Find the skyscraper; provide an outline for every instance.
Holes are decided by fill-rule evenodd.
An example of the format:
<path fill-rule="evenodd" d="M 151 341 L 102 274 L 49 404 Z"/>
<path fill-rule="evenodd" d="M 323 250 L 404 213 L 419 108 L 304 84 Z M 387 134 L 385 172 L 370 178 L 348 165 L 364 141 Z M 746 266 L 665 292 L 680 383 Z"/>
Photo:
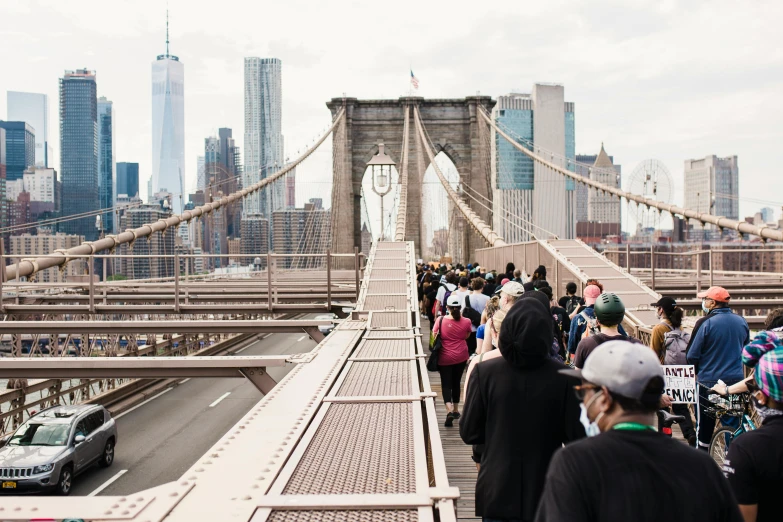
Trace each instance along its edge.
<path fill-rule="evenodd" d="M 0 227 L 7 226 L 6 217 L 7 210 L 6 209 L 6 158 L 5 135 L 5 130 L 0 126 Z"/>
<path fill-rule="evenodd" d="M 586 185 L 578 184 L 577 191 L 577 198 L 584 197 L 584 202 L 577 200 L 577 222 L 621 223 L 621 203 L 619 199 L 613 196 L 589 189 Z M 621 165 L 614 164 L 613 157 L 607 154 L 602 143 L 600 152 L 596 155 L 577 155 L 575 160 L 581 164 L 576 166 L 576 172 L 598 182 L 617 188 L 621 188 Z M 581 216 L 581 207 L 584 203 L 585 215 Z M 584 187 L 584 191 L 580 191 L 580 186 Z"/>
<path fill-rule="evenodd" d="M 52 157 L 52 150 L 49 140 L 49 111 L 48 96 L 44 94 L 7 91 L 7 105 L 8 119 L 12 121 L 24 121 L 33 127 L 35 134 L 35 165 L 48 167 Z"/>
<path fill-rule="evenodd" d="M 205 156 L 197 156 L 197 181 L 196 190 L 200 190 L 205 191 L 207 183 L 205 167 Z"/>
<path fill-rule="evenodd" d="M 739 220 L 739 181 L 737 156 L 722 158 L 711 155 L 701 159 L 693 159 L 684 161 L 684 182 L 685 190 L 684 199 L 685 207 L 701 213 L 707 213 L 735 220 Z M 696 229 L 702 229 L 702 223 L 696 223 L 692 226 Z M 714 226 L 705 225 L 706 230 L 714 230 Z"/>
<path fill-rule="evenodd" d="M 248 57 L 244 61 L 245 153 L 245 164 L 243 180 L 243 187 L 247 188 L 270 175 L 282 166 L 284 157 L 282 129 L 281 70 L 281 60 L 274 58 L 264 58 Z M 260 214 L 267 219 L 271 219 L 271 212 L 281 208 L 285 205 L 284 183 L 275 183 L 264 190 L 248 196 L 244 199 L 244 215 Z"/>
<path fill-rule="evenodd" d="M 232 129 L 228 128 L 221 128 L 218 130 L 219 148 L 219 154 L 218 161 L 221 167 L 220 174 L 220 178 L 218 181 L 220 190 L 225 194 L 230 194 L 238 190 L 241 185 L 239 178 L 242 172 L 239 148 L 233 137 Z M 226 209 L 226 214 L 227 234 L 233 238 L 239 237 L 240 231 L 241 204 L 237 203 L 230 203 Z"/>
<path fill-rule="evenodd" d="M 575 211 L 574 182 L 557 173 L 541 167 L 493 131 L 492 147 L 493 227 L 507 242 L 517 242 L 529 240 L 532 234 L 541 237 L 547 236 L 545 231 L 552 232 L 562 238 L 573 237 L 575 230 Z M 528 149 L 535 147 L 537 153 L 556 158 L 575 159 L 575 136 L 574 103 L 564 101 L 564 88 L 560 85 L 535 84 L 531 94 L 514 93 L 499 97 L 492 114 L 494 120 Z M 536 223 L 540 228 L 533 227 L 530 223 Z"/>
<path fill-rule="evenodd" d="M 152 176 L 152 192 L 156 193 L 164 189 L 175 194 L 184 194 L 185 163 L 184 156 L 184 66 L 177 56 L 169 55 L 168 16 L 167 12 L 166 53 L 158 56 L 152 64 L 152 154 L 153 159 Z M 172 202 L 174 211 L 177 215 L 182 212 L 181 197 L 175 197 Z"/>
<path fill-rule="evenodd" d="M 97 102 L 98 114 L 98 132 L 99 140 L 98 155 L 100 190 L 100 208 L 109 208 L 114 206 L 115 195 L 114 188 L 116 176 L 114 149 L 114 118 L 113 103 L 104 97 L 100 97 Z M 107 233 L 114 233 L 113 212 L 102 215 L 102 228 Z"/>
<path fill-rule="evenodd" d="M 62 215 L 67 216 L 100 209 L 100 185 L 98 159 L 98 129 L 96 85 L 96 76 L 94 71 L 81 69 L 74 71 L 66 71 L 60 82 L 59 104 L 60 114 L 60 148 L 62 191 Z M 63 222 L 61 227 L 66 233 L 82 235 L 89 241 L 97 238 L 94 216 Z"/>
<path fill-rule="evenodd" d="M 139 163 L 120 162 L 116 164 L 116 181 L 115 200 L 117 195 L 124 194 L 131 198 L 139 195 Z"/>
<path fill-rule="evenodd" d="M 22 179 L 24 170 L 35 164 L 35 140 L 34 129 L 29 123 L 22 121 L 0 121 L 0 128 L 5 129 L 6 161 L 6 176 L 8 180 L 13 180 Z"/>

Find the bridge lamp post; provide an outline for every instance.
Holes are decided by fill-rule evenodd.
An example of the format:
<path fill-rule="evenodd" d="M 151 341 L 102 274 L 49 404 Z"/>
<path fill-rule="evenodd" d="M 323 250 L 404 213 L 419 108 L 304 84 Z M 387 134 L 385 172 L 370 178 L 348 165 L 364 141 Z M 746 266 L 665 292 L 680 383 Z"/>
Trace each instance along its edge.
<path fill-rule="evenodd" d="M 385 153 L 385 147 L 382 142 L 378 144 L 378 154 L 374 155 L 366 165 L 371 168 L 372 186 L 373 192 L 379 196 L 381 200 L 380 208 L 381 212 L 381 228 L 380 241 L 384 240 L 384 208 L 383 204 L 384 196 L 390 192 L 392 187 L 390 182 L 391 178 L 391 168 L 397 164 Z"/>

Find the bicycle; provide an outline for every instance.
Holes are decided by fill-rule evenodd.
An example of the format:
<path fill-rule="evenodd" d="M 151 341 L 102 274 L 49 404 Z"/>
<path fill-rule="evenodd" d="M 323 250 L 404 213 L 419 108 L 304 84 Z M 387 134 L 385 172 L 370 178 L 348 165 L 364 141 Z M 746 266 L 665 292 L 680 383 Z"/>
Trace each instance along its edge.
<path fill-rule="evenodd" d="M 685 417 L 681 415 L 677 415 L 670 413 L 668 410 L 662 409 L 657 412 L 660 423 L 662 427 L 661 432 L 671 438 L 673 434 L 672 427 L 674 423 L 679 424 L 685 421 Z"/>
<path fill-rule="evenodd" d="M 706 407 L 704 412 L 719 421 L 722 425 L 712 436 L 709 448 L 710 457 L 721 467 L 724 465 L 731 442 L 742 434 L 757 429 L 756 425 L 752 418 L 753 412 L 751 408 L 750 393 L 747 392 L 722 396 L 714 393 L 708 396 L 710 406 Z M 729 422 L 737 425 L 737 427 L 729 426 Z M 714 401 L 712 397 L 718 397 Z"/>

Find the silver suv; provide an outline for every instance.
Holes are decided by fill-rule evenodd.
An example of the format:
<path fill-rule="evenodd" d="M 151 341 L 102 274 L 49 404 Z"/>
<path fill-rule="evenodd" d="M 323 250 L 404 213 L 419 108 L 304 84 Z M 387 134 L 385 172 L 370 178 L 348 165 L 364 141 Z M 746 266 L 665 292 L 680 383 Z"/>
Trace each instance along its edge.
<path fill-rule="evenodd" d="M 43 491 L 49 491 L 68 496 L 72 487 L 73 477 L 97 462 L 104 467 L 111 466 L 114 460 L 117 431 L 115 422 L 102 405 L 74 405 L 70 406 L 58 406 L 43 410 L 29 419 L 10 436 L 4 439 L 5 444 L 0 449 L 0 494 L 18 494 Z"/>

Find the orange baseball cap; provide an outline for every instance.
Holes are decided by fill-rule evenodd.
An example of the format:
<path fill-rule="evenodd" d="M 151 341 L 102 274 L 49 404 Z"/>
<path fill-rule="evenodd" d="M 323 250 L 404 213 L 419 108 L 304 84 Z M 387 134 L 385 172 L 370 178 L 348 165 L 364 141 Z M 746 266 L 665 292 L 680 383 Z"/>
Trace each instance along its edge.
<path fill-rule="evenodd" d="M 704 292 L 697 293 L 697 298 L 709 298 L 719 302 L 728 302 L 731 298 L 730 294 L 725 288 L 718 286 L 713 286 L 708 289 Z"/>

